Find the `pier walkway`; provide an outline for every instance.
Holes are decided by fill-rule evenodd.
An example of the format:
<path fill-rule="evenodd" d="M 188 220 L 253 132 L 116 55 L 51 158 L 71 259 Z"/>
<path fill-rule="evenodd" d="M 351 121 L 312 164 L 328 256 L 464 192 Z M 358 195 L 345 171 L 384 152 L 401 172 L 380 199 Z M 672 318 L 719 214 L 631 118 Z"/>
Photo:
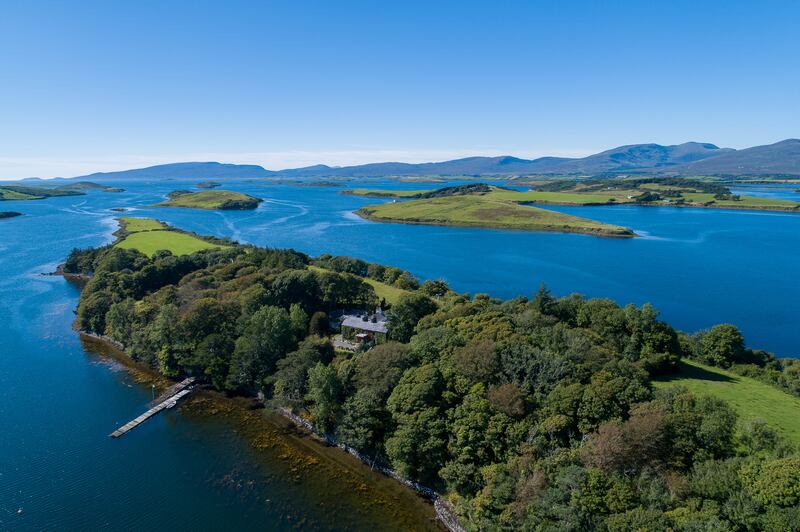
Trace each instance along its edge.
<path fill-rule="evenodd" d="M 110 434 L 110 437 L 117 438 L 125 434 L 138 426 L 159 412 L 166 409 L 174 407 L 179 400 L 191 393 L 195 389 L 193 388 L 194 378 L 188 378 L 169 390 L 173 392 L 165 397 L 159 402 L 142 414 L 119 428 Z"/>

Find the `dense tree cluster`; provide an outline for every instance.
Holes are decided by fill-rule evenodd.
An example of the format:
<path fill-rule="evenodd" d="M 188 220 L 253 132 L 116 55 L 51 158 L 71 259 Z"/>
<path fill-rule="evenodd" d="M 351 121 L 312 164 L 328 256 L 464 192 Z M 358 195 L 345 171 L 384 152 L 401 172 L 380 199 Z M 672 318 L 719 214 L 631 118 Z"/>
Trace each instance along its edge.
<path fill-rule="evenodd" d="M 327 312 L 340 308 L 375 308 L 378 302 L 373 288 L 356 275 L 307 269 L 309 257 L 296 252 L 239 246 L 205 251 L 178 258 L 166 252 L 160 252 L 150 259 L 135 251 L 110 247 L 97 250 L 76 250 L 68 257 L 65 269 L 92 275 L 82 294 L 77 312 L 78 325 L 84 330 L 108 336 L 123 345 L 134 359 L 152 364 L 168 377 L 186 373 L 205 376 L 220 389 L 258 391 L 271 388 L 278 362 L 294 351 L 309 334 L 324 335 L 328 329 Z M 281 390 L 290 390 L 288 383 L 281 381 Z M 324 350 L 319 350 L 319 360 L 325 360 Z M 304 342 L 300 348 L 312 349 Z"/>
<path fill-rule="evenodd" d="M 708 193 L 723 196 L 727 199 L 731 196 L 730 188 L 717 182 L 677 177 L 646 177 L 644 178 L 601 178 L 574 180 L 555 180 L 536 186 L 536 190 L 555 192 L 561 192 L 573 189 L 579 184 L 582 191 L 602 191 L 610 188 L 631 189 L 638 188 L 644 185 L 655 185 L 663 195 L 674 198 L 675 189 L 692 190 L 702 193 Z M 671 189 L 673 194 L 669 194 Z"/>
<path fill-rule="evenodd" d="M 375 292 L 362 278 L 386 280 L 409 274 L 351 259 L 323 255 L 312 263 L 326 269 L 309 269 L 310 258 L 292 251 L 237 247 L 176 257 L 163 253 L 149 259 L 137 253 L 110 248 L 73 253 L 69 263 L 94 273 L 82 295 L 77 315 L 81 328 L 109 336 L 124 345 L 132 357 L 152 364 L 168 375 L 202 375 L 220 389 L 259 392 L 310 417 L 317 427 L 403 475 L 447 493 L 469 530 L 798 530 L 800 525 L 800 457 L 774 430 L 760 422 L 741 422 L 728 404 L 675 387 L 655 392 L 650 379 L 675 370 L 683 354 L 721 365 L 749 363 L 759 352 L 748 351 L 736 329 L 724 324 L 692 338 L 675 332 L 650 305 L 621 307 L 608 299 L 554 298 L 543 285 L 533 297 L 501 301 L 485 295 L 456 295 L 442 282 L 428 282 L 399 300 L 390 310 L 390 341 L 355 353 L 334 352 L 327 338 L 327 313 L 338 308 L 375 307 Z"/>
<path fill-rule="evenodd" d="M 336 272 L 347 273 L 367 278 L 406 290 L 414 290 L 419 288 L 419 283 L 413 275 L 399 268 L 372 263 L 349 257 L 324 254 L 313 260 L 313 265 Z"/>

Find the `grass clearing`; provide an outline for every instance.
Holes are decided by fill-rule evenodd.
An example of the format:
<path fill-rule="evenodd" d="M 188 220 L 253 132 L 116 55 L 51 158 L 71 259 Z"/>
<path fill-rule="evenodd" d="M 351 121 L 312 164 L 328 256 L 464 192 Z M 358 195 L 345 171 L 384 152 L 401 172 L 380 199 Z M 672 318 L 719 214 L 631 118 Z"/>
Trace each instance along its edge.
<path fill-rule="evenodd" d="M 385 299 L 388 303 L 393 305 L 397 303 L 400 297 L 412 293 L 408 291 L 379 281 L 364 277 L 360 277 L 364 282 L 372 286 L 376 293 L 378 299 Z M 330 270 L 309 264 L 308 269 L 312 271 L 321 272 L 330 272 L 333 270 Z"/>
<path fill-rule="evenodd" d="M 800 203 L 781 199 L 763 197 L 745 196 L 740 196 L 740 200 L 723 200 L 715 199 L 713 194 L 699 193 L 683 193 L 684 198 L 688 201 L 699 203 L 713 202 L 713 205 L 724 207 L 741 208 L 767 209 L 771 208 L 780 209 L 800 209 Z"/>
<path fill-rule="evenodd" d="M 161 230 L 165 229 L 165 225 L 160 221 L 150 218 L 122 217 L 117 219 L 123 224 L 124 230 L 129 233 L 141 232 L 142 231 Z"/>
<path fill-rule="evenodd" d="M 617 195 L 605 193 L 590 194 L 586 193 L 550 192 L 527 191 L 523 192 L 509 191 L 498 191 L 491 193 L 492 197 L 509 201 L 522 202 L 531 202 L 548 204 L 569 205 L 579 205 L 602 204 L 613 202 L 622 203 L 631 201 L 624 195 Z"/>
<path fill-rule="evenodd" d="M 122 240 L 116 243 L 114 246 L 125 249 L 135 249 L 150 257 L 160 250 L 169 250 L 174 256 L 187 255 L 201 250 L 224 247 L 219 245 L 210 243 L 190 235 L 176 231 L 166 230 L 147 230 L 129 234 Z"/>
<path fill-rule="evenodd" d="M 729 402 L 742 419 L 760 418 L 770 425 L 777 429 L 794 443 L 800 445 L 800 399 L 769 385 L 747 377 L 743 377 L 727 371 L 684 359 L 681 364 L 679 373 L 666 379 L 655 381 L 654 385 L 658 388 L 664 388 L 679 385 L 698 395 L 713 395 Z"/>
<path fill-rule="evenodd" d="M 160 250 L 169 250 L 174 256 L 187 255 L 201 250 L 225 247 L 221 245 L 211 243 L 189 234 L 171 229 L 161 221 L 150 218 L 121 217 L 117 219 L 120 223 L 124 232 L 125 236 L 114 245 L 123 249 L 135 249 L 150 257 Z"/>
<path fill-rule="evenodd" d="M 363 278 L 363 281 L 372 286 L 376 293 L 378 299 L 385 299 L 388 303 L 392 305 L 396 304 L 403 295 L 411 294 L 411 292 L 385 283 L 368 278 Z"/>

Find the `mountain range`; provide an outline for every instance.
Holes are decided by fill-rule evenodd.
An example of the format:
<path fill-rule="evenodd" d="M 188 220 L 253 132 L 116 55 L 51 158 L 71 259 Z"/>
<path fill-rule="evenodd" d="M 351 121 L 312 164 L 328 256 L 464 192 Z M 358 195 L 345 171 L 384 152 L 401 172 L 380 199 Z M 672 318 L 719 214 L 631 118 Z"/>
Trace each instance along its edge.
<path fill-rule="evenodd" d="M 276 171 L 266 169 L 257 165 L 224 164 L 216 162 L 197 162 L 175 163 L 123 171 L 98 173 L 70 178 L 91 181 L 142 179 L 204 179 L 290 177 L 342 177 L 347 178 L 393 176 L 527 175 L 553 175 L 661 174 L 668 175 L 800 175 L 800 139 L 788 139 L 772 144 L 742 149 L 722 148 L 710 143 L 689 142 L 677 145 L 642 144 L 626 145 L 581 158 L 544 157 L 533 159 L 524 159 L 511 156 L 483 157 L 470 157 L 441 162 L 417 163 L 388 162 L 339 167 L 321 165 Z"/>

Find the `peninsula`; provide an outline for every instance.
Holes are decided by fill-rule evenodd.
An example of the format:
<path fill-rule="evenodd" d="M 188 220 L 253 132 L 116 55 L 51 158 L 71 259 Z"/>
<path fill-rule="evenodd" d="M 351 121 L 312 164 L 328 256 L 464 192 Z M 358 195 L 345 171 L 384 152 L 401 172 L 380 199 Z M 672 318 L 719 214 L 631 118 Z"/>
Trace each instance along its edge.
<path fill-rule="evenodd" d="M 621 307 L 610 299 L 587 299 L 576 294 L 556 299 L 543 285 L 533 296 L 506 300 L 454 292 L 444 280 L 420 282 L 409 272 L 349 257 L 325 255 L 314 258 L 290 249 L 270 249 L 231 242 L 177 257 L 167 252 L 152 253 L 142 244 L 123 245 L 132 235 L 185 234 L 152 219 L 124 218 L 119 242 L 96 249 L 72 250 L 63 271 L 88 277 L 77 307 L 77 324 L 82 331 L 115 341 L 129 358 L 174 380 L 193 377 L 206 386 L 230 394 L 264 398 L 267 405 L 367 462 L 371 468 L 402 480 L 436 502 L 437 515 L 459 529 L 518 529 L 551 519 L 553 504 L 615 530 L 680 530 L 683 523 L 706 519 L 705 506 L 732 522 L 740 517 L 727 509 L 749 500 L 748 520 L 778 525 L 764 530 L 789 530 L 796 521 L 800 488 L 798 360 L 781 358 L 747 346 L 739 329 L 725 323 L 689 336 L 674 329 L 649 305 Z M 379 303 L 378 287 L 399 289 L 391 302 Z"/>

